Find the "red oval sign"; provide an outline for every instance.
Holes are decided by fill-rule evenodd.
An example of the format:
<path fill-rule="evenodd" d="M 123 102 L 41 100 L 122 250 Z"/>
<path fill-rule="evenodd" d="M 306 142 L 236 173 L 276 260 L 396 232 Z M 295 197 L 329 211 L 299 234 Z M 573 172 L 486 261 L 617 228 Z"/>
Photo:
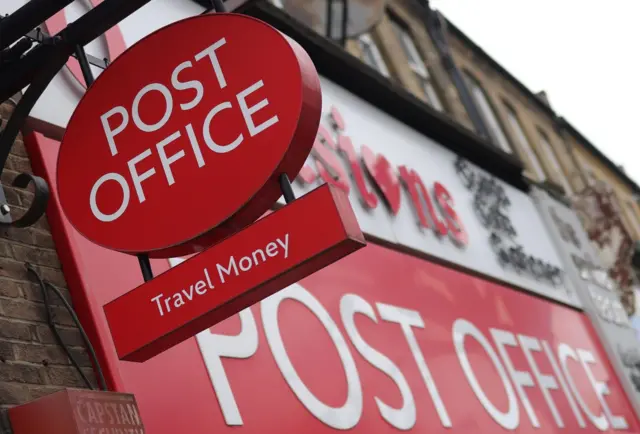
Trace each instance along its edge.
<path fill-rule="evenodd" d="M 283 173 L 294 179 L 311 150 L 319 122 L 321 107 L 320 83 L 316 70 L 307 54 L 298 44 L 265 23 L 250 17 L 234 14 L 209 14 L 186 19 L 158 30 L 131 47 L 103 72 L 82 99 L 69 122 L 59 153 L 57 180 L 59 198 L 69 220 L 85 237 L 102 246 L 127 253 L 148 253 L 153 257 L 181 256 L 197 252 L 254 221 L 270 208 L 280 195 L 278 176 Z"/>

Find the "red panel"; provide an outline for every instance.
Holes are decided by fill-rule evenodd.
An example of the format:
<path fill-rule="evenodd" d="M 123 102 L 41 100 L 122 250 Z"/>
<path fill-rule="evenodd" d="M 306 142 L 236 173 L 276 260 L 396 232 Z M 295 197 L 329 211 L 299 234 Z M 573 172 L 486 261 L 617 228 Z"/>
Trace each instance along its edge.
<path fill-rule="evenodd" d="M 346 194 L 336 188 L 325 185 L 271 214 L 167 272 L 118 298 L 105 306 L 105 311 L 118 354 L 122 360 L 143 362 L 256 303 L 261 300 L 365 246 L 364 236 L 357 225 L 353 225 L 355 217 Z M 306 223 L 319 215 L 323 216 L 322 231 L 308 231 Z"/>
<path fill-rule="evenodd" d="M 318 74 L 307 53 L 294 41 L 267 24 L 251 17 L 235 14 L 204 14 L 177 21 L 148 35 L 119 56 L 97 79 L 80 101 L 68 124 L 59 153 L 58 192 L 65 214 L 77 230 L 97 244 L 126 253 L 148 253 L 153 257 L 163 258 L 198 253 L 260 217 L 280 198 L 279 176 L 284 173 L 292 180 L 300 170 L 312 147 L 320 118 L 321 96 Z"/>
<path fill-rule="evenodd" d="M 95 247 L 64 228 L 53 206 L 49 216 L 55 233 L 69 238 L 67 245 L 58 244 L 60 251 L 71 245 L 73 253 L 61 255 L 74 300 L 87 325 L 101 337 L 103 363 L 124 390 L 135 393 L 147 432 L 155 434 L 230 432 L 253 434 L 336 433 L 339 428 L 357 434 L 391 434 L 400 431 L 391 424 L 412 426 L 410 432 L 499 433 L 507 430 L 495 420 L 510 408 L 506 389 L 511 389 L 517 418 L 502 417 L 518 433 L 601 433 L 579 407 L 578 395 L 589 412 L 599 417 L 605 403 L 613 416 L 624 418 L 629 426 L 625 432 L 640 432 L 639 425 L 602 348 L 583 313 L 372 244 L 244 312 L 244 327 L 236 316 L 212 328 L 215 335 L 207 331 L 142 364 L 117 362 L 100 307 L 141 282 L 136 260 Z M 508 372 L 502 381 L 498 369 L 508 371 L 506 355 L 515 369 L 533 378 L 533 387 L 522 387 L 539 428 L 535 428 Z M 555 417 L 523 349 L 523 342 L 549 348 L 551 353 L 531 351 L 531 359 L 541 374 L 559 387 L 546 393 L 557 411 Z M 495 418 L 481 403 L 462 367 L 466 359 L 479 389 L 494 407 Z M 405 404 L 401 390 L 415 402 L 415 421 L 412 425 L 411 412 L 392 412 Z M 597 382 L 605 382 L 610 393 L 600 402 L 588 374 Z M 370 310 L 371 318 L 359 312 L 352 318 L 361 340 L 353 336 L 350 311 L 357 306 Z M 439 414 L 426 382 L 431 375 L 441 402 Z M 416 341 L 408 340 L 397 321 L 413 321 L 420 326 L 408 327 Z M 496 339 L 515 339 L 515 345 L 501 351 Z M 387 357 L 377 368 L 367 360 L 378 357 L 368 347 Z M 42 141 L 40 150 L 55 152 L 55 143 Z M 605 432 L 614 432 L 609 417 L 601 418 Z M 454 324 L 460 332 L 469 331 L 477 335 L 454 338 Z M 565 372 L 560 368 L 563 350 L 568 356 Z M 424 358 L 423 370 L 419 369 L 416 355 Z M 334 411 L 347 403 L 351 411 Z M 587 370 L 576 359 L 582 354 Z M 398 387 L 400 379 L 405 379 L 407 388 Z M 576 392 L 570 391 L 570 380 L 575 384 Z M 319 229 L 310 222 L 309 231 Z M 379 408 L 386 408 L 386 420 Z M 558 428 L 557 416 L 565 428 Z"/>

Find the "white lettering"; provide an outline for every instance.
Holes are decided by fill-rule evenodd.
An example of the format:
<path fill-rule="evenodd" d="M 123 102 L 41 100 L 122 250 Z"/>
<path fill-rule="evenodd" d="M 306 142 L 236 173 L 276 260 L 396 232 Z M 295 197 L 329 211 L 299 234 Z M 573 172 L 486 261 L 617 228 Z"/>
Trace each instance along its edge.
<path fill-rule="evenodd" d="M 506 429 L 513 430 L 517 428 L 519 424 L 519 409 L 516 395 L 499 358 L 484 335 L 469 321 L 462 319 L 458 319 L 454 322 L 453 331 L 453 338 L 456 352 L 458 356 L 459 362 L 470 385 L 476 396 L 483 406 L 494 420 L 500 425 Z M 467 336 L 474 338 L 483 348 L 491 360 L 501 379 L 508 399 L 508 410 L 505 412 L 500 411 L 488 398 L 481 387 L 472 369 L 468 356 L 467 356 L 464 343 Z"/>
<path fill-rule="evenodd" d="M 277 240 L 276 238 L 277 243 L 284 249 L 284 258 L 288 258 L 289 237 L 289 236 L 288 232 L 285 236 L 284 242 L 278 238 Z"/>
<path fill-rule="evenodd" d="M 523 350 L 523 352 L 529 364 L 540 389 L 558 427 L 564 428 L 564 423 L 549 391 L 550 390 L 558 390 L 558 385 L 553 376 L 541 374 L 540 370 L 532 354 L 533 351 L 540 352 L 542 349 L 538 340 L 532 337 L 522 335 L 518 335 L 518 339 Z"/>
<path fill-rule="evenodd" d="M 377 308 L 382 319 L 386 321 L 396 323 L 400 325 L 419 370 L 423 380 L 430 394 L 441 422 L 444 427 L 452 427 L 451 421 L 431 373 L 424 358 L 412 329 L 411 327 L 424 328 L 424 323 L 418 312 L 389 305 L 380 303 L 376 303 Z"/>
<path fill-rule="evenodd" d="M 206 283 L 203 281 L 198 281 L 195 286 L 195 292 L 199 295 L 203 295 L 206 291 Z M 189 298 L 190 301 L 193 298 Z M 206 274 L 206 270 L 205 268 L 205 272 Z M 204 291 L 202 290 L 205 289 Z"/>
<path fill-rule="evenodd" d="M 252 268 L 253 263 L 252 262 L 251 258 L 245 256 L 241 258 L 238 264 L 241 271 L 245 271 L 245 272 Z"/>
<path fill-rule="evenodd" d="M 164 314 L 160 300 L 163 296 L 163 294 L 162 293 L 151 299 L 152 302 L 156 302 L 160 316 L 164 316 Z"/>
<path fill-rule="evenodd" d="M 107 139 L 112 156 L 114 156 L 118 153 L 114 139 L 114 137 L 123 131 L 126 127 L 128 123 L 129 119 L 128 113 L 126 109 L 121 106 L 117 106 L 107 112 L 100 117 L 105 135 Z M 113 130 L 111 128 L 108 119 L 115 114 L 120 114 L 122 117 L 122 121 L 120 125 Z"/>
<path fill-rule="evenodd" d="M 266 98 L 251 107 L 248 107 L 245 98 L 263 86 L 263 81 L 260 80 L 236 95 L 244 119 L 250 134 L 252 137 L 260 133 L 278 122 L 280 120 L 276 114 L 258 126 L 255 125 L 251 116 L 258 111 L 270 104 Z"/>
<path fill-rule="evenodd" d="M 129 169 L 136 192 L 140 203 L 143 203 L 146 199 L 144 192 L 141 185 L 142 181 L 147 179 L 156 173 L 154 167 L 148 170 L 142 174 L 138 174 L 135 165 L 151 155 L 151 150 L 147 148 L 147 150 L 143 152 L 129 161 L 128 164 Z"/>
<path fill-rule="evenodd" d="M 110 222 L 119 218 L 125 211 L 128 206 L 130 198 L 130 190 L 125 178 L 121 175 L 116 173 L 109 173 L 100 177 L 93 186 L 90 193 L 90 207 L 94 216 L 99 220 L 105 222 Z M 113 214 L 106 214 L 100 211 L 97 205 L 97 193 L 100 187 L 107 181 L 116 181 L 121 186 L 123 193 L 123 199 L 119 208 Z"/>
<path fill-rule="evenodd" d="M 156 131 L 163 127 L 168 121 L 172 113 L 173 107 L 173 99 L 171 93 L 167 87 L 158 83 L 151 83 L 140 90 L 134 99 L 132 110 L 132 116 L 134 123 L 141 131 L 148 132 Z M 139 106 L 143 96 L 144 96 L 151 91 L 157 91 L 161 93 L 165 101 L 165 110 L 161 119 L 156 124 L 147 124 L 140 119 Z"/>
<path fill-rule="evenodd" d="M 184 305 L 185 303 L 181 293 L 177 293 L 173 295 L 174 302 L 174 306 L 177 308 L 178 308 Z"/>
<path fill-rule="evenodd" d="M 177 90 L 183 90 L 192 89 L 196 91 L 196 97 L 189 103 L 180 104 L 180 108 L 183 110 L 190 110 L 197 106 L 203 98 L 204 90 L 203 84 L 199 81 L 193 80 L 185 82 L 181 82 L 178 76 L 180 72 L 187 68 L 191 68 L 194 65 L 189 61 L 185 61 L 176 67 L 172 73 L 171 82 L 173 87 Z"/>
<path fill-rule="evenodd" d="M 167 310 L 167 312 L 171 312 L 171 308 L 170 303 L 171 299 L 172 298 L 168 297 L 164 299 L 165 306 Z"/>
<path fill-rule="evenodd" d="M 165 150 L 165 147 L 170 143 L 178 139 L 181 135 L 179 131 L 174 133 L 160 142 L 156 146 L 164 172 L 169 186 L 173 185 L 175 181 L 170 165 L 186 155 L 184 150 L 181 150 L 170 157 L 167 157 Z"/>
<path fill-rule="evenodd" d="M 278 254 L 277 250 L 277 246 L 274 242 L 270 242 L 266 247 L 266 252 L 269 257 L 274 257 Z"/>
<path fill-rule="evenodd" d="M 560 360 L 560 363 L 570 388 L 580 407 L 587 417 L 599 430 L 604 431 L 608 429 L 609 424 L 604 414 L 597 416 L 592 413 L 581 395 L 569 371 L 567 360 L 570 358 L 576 362 L 579 362 L 578 357 L 573 349 L 566 344 L 562 343 L 558 347 L 558 356 Z"/>
<path fill-rule="evenodd" d="M 377 323 L 377 319 L 372 306 L 359 296 L 352 294 L 346 294 L 341 298 L 340 305 L 341 318 L 348 335 L 357 350 L 370 364 L 384 373 L 394 381 L 400 392 L 403 405 L 399 408 L 394 408 L 385 403 L 379 397 L 373 397 L 383 418 L 394 427 L 401 430 L 410 430 L 416 423 L 416 408 L 414 400 L 409 384 L 400 370 L 390 359 L 366 343 L 356 328 L 354 317 L 356 313 L 362 314 Z"/>
<path fill-rule="evenodd" d="M 549 345 L 546 341 L 542 340 L 542 346 L 545 352 L 553 370 L 567 399 L 574 415 L 578 423 L 581 428 L 585 428 L 586 424 L 580 412 L 564 378 L 557 362 Z"/>
<path fill-rule="evenodd" d="M 628 424 L 626 420 L 623 416 L 619 416 L 613 415 L 604 398 L 611 393 L 605 381 L 603 382 L 597 381 L 594 376 L 589 365 L 596 362 L 595 358 L 591 352 L 581 349 L 577 349 L 577 353 L 581 363 L 592 386 L 602 407 L 604 412 L 614 429 L 620 430 L 624 430 L 628 428 Z"/>
<path fill-rule="evenodd" d="M 533 427 L 539 428 L 540 424 L 526 393 L 524 387 L 533 387 L 534 383 L 533 379 L 529 373 L 524 371 L 518 371 L 514 368 L 513 363 L 504 346 L 516 347 L 518 346 L 515 335 L 507 331 L 491 328 L 490 332 L 496 344 L 505 366 L 515 386 L 516 393 L 518 394 Z"/>
<path fill-rule="evenodd" d="M 234 336 L 215 334 L 208 329 L 198 334 L 196 338 L 206 366 L 226 424 L 232 426 L 240 426 L 244 424 L 232 390 L 222 362 L 222 357 L 245 359 L 254 355 L 258 348 L 258 336 L 256 324 L 251 309 L 247 308 L 238 314 L 241 324 L 240 333 Z"/>
<path fill-rule="evenodd" d="M 266 261 L 266 257 L 264 251 L 261 249 L 256 249 L 252 254 L 253 262 L 257 265 L 259 265 L 260 262 L 264 262 Z M 261 257 L 261 261 L 257 258 L 260 257 Z"/>
<path fill-rule="evenodd" d="M 357 368 L 348 346 L 337 326 L 329 314 L 315 297 L 298 284 L 295 284 L 260 302 L 263 325 L 266 337 L 277 365 L 285 379 L 294 393 L 307 409 L 317 418 L 327 425 L 335 429 L 347 430 L 356 426 L 362 414 L 363 400 L 361 385 Z M 347 385 L 347 399 L 342 407 L 332 407 L 319 400 L 307 387 L 299 376 L 287 354 L 280 332 L 278 324 L 278 310 L 281 302 L 287 299 L 298 301 L 308 308 L 322 324 L 328 333 L 338 352 L 346 375 Z"/>
<path fill-rule="evenodd" d="M 226 44 L 225 38 L 222 38 L 206 49 L 202 51 L 195 56 L 196 62 L 206 57 L 209 57 L 215 73 L 220 89 L 226 88 L 226 81 L 221 67 L 215 51 L 219 48 Z"/>
<path fill-rule="evenodd" d="M 185 129 L 186 129 L 188 137 L 196 158 L 199 168 L 204 167 L 205 163 L 200 147 L 194 132 L 192 124 L 187 124 Z"/>
<path fill-rule="evenodd" d="M 216 263 L 216 266 L 221 283 L 225 283 L 225 279 L 224 275 L 230 276 L 229 275 L 231 274 L 232 270 L 236 276 L 239 274 L 236 263 L 235 264 L 235 259 L 232 255 L 229 262 L 229 266 L 226 270 L 222 265 Z"/>
<path fill-rule="evenodd" d="M 205 119 L 203 126 L 203 136 L 206 144 L 211 150 L 217 153 L 226 153 L 231 151 L 238 147 L 242 143 L 244 138 L 241 132 L 234 141 L 226 145 L 220 145 L 215 142 L 211 136 L 211 123 L 214 116 L 224 109 L 229 109 L 232 107 L 230 102 L 223 102 L 214 107 L 208 114 Z"/>

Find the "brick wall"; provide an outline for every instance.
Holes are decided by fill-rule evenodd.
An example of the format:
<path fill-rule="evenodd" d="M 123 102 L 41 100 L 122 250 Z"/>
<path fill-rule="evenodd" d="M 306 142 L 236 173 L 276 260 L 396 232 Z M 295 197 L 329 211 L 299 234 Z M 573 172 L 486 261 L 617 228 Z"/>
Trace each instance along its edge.
<path fill-rule="evenodd" d="M 10 433 L 6 409 L 12 406 L 24 403 L 66 387 L 86 387 L 62 348 L 58 346 L 46 321 L 46 311 L 39 286 L 27 272 L 25 262 L 32 264 L 43 278 L 59 288 L 70 303 L 69 293 L 46 218 L 44 217 L 32 227 L 21 229 L 0 227 L 0 410 L 1 414 L 0 433 Z M 33 196 L 31 192 L 8 187 L 19 172 L 31 172 L 29 160 L 20 135 L 14 146 L 2 176 L 2 184 L 13 213 L 18 216 L 29 207 Z M 84 348 L 81 336 L 71 317 L 54 294 L 50 292 L 55 314 L 55 320 L 63 340 L 68 344 L 90 379 L 95 385 L 95 380 L 89 358 Z M 4 126 L 14 107 L 11 102 L 0 105 L 0 113 Z"/>

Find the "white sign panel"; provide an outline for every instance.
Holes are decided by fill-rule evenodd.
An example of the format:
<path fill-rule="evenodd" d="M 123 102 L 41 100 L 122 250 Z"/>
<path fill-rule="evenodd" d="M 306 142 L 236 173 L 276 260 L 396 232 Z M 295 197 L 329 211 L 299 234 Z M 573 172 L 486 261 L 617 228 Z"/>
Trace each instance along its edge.
<path fill-rule="evenodd" d="M 597 256 L 575 212 L 563 204 L 550 197 L 547 193 L 539 189 L 535 189 L 532 194 L 539 206 L 540 211 L 550 230 L 563 259 L 568 277 L 574 280 L 576 291 L 602 342 L 636 410 L 640 415 L 640 347 L 636 334 L 616 293 L 615 283 L 609 278 L 606 269 L 602 268 Z"/>
<path fill-rule="evenodd" d="M 488 276 L 555 300 L 575 306 L 581 305 L 570 283 L 565 280 L 560 259 L 531 198 L 521 191 L 493 178 L 484 171 L 459 158 L 452 152 L 330 81 L 322 79 L 323 116 L 315 150 L 293 187 L 299 196 L 326 182 L 332 182 L 349 189 L 351 199 L 363 231 L 373 237 Z"/>

